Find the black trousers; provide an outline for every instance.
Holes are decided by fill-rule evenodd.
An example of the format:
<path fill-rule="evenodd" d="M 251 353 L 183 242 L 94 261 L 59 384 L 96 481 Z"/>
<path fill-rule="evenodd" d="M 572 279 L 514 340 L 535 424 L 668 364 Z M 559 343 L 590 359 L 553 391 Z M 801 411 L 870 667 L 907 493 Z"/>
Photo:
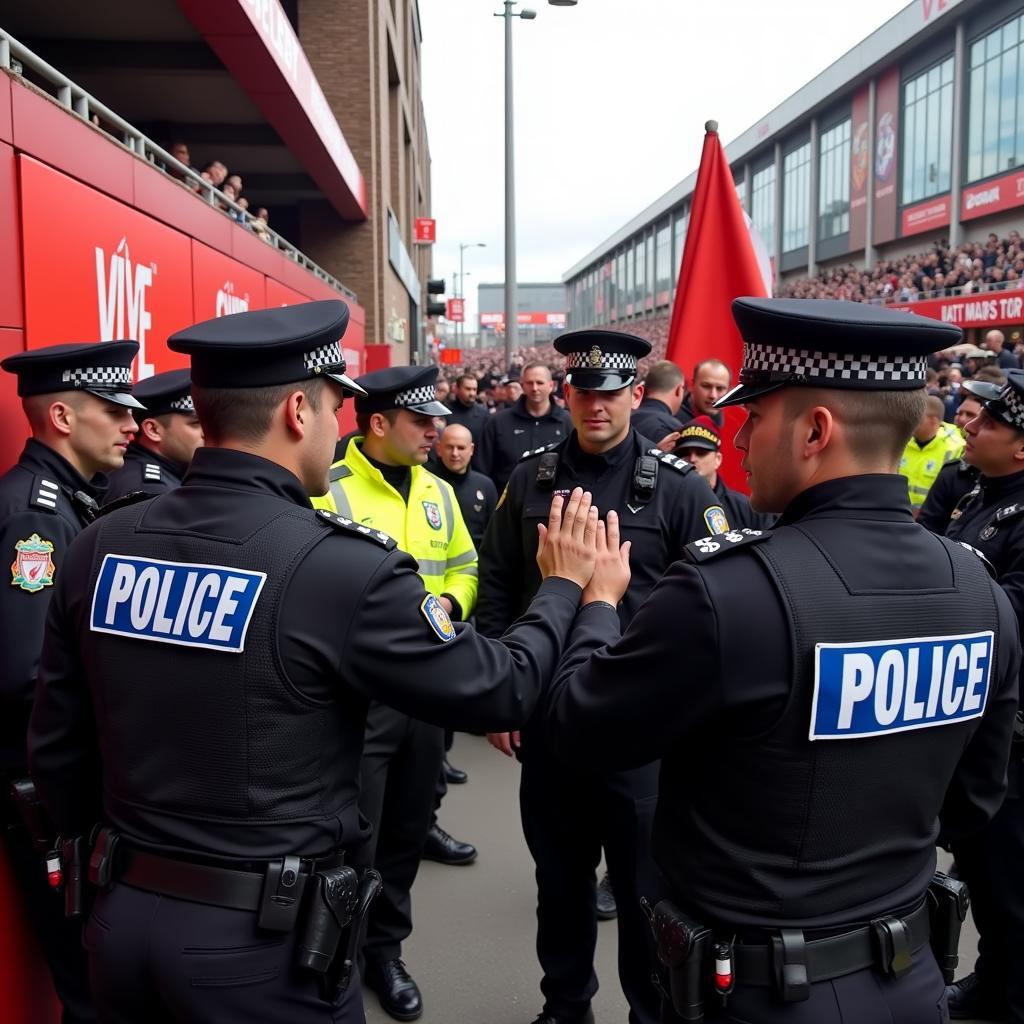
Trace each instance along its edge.
<path fill-rule="evenodd" d="M 1 830 L 15 880 L 30 922 L 49 967 L 56 992 L 63 1006 L 62 1023 L 93 1022 L 97 1019 L 89 989 L 87 961 L 82 944 L 82 920 L 67 920 L 64 915 L 64 898 L 49 889 L 44 862 L 35 851 L 27 834 L 19 824 Z"/>
<path fill-rule="evenodd" d="M 979 981 L 987 991 L 997 995 L 1005 995 L 1013 1024 L 1024 1024 L 1024 796 L 1020 792 L 1021 764 L 1011 764 L 1011 792 L 994 818 L 982 832 L 955 845 L 953 850 L 959 875 L 970 888 L 971 909 L 979 934 L 978 956 L 975 968 Z"/>
<path fill-rule="evenodd" d="M 369 911 L 363 955 L 378 963 L 401 956 L 401 943 L 412 931 L 410 891 L 416 876 L 427 833 L 431 826 L 437 781 L 443 757 L 443 729 L 417 721 L 384 705 L 373 703 L 369 709 L 360 777 L 360 810 L 373 826 L 370 841 L 354 851 L 352 862 L 358 868 L 374 867 L 382 876 L 382 890 Z"/>
<path fill-rule="evenodd" d="M 522 732 L 520 806 L 525 837 L 535 863 L 538 892 L 537 954 L 543 971 L 541 985 L 546 1013 L 569 1016 L 585 1011 L 598 987 L 593 964 L 597 938 L 596 873 L 603 845 L 618 909 L 618 964 L 620 983 L 630 1007 L 629 1024 L 657 1024 L 661 1001 L 651 981 L 654 952 L 650 931 L 639 901 L 645 895 L 653 904 L 660 898 L 665 885 L 651 858 L 650 841 L 657 795 L 657 763 L 634 771 L 602 774 L 576 771 L 551 752 L 532 728 Z"/>
<path fill-rule="evenodd" d="M 946 1024 L 949 1020 L 943 980 L 930 950 L 926 948 L 915 955 L 915 964 L 907 975 L 898 980 L 887 977 L 874 968 L 811 985 L 809 1000 L 784 1004 L 770 988 L 737 985 L 723 1009 L 719 997 L 712 995 L 705 1001 L 705 1024 Z M 675 1024 L 681 1019 L 666 1005 L 662 1019 L 663 1024 Z"/>
<path fill-rule="evenodd" d="M 365 1024 L 359 980 L 356 975 L 346 992 L 333 1006 L 320 998 L 315 975 L 296 966 L 294 957 L 299 931 L 283 934 L 257 930 L 255 912 L 213 907 L 149 893 L 118 883 L 108 892 L 99 893 L 83 937 L 89 956 L 90 976 L 100 1021 L 108 1024 L 222 1024 L 227 1021 L 308 1024 Z"/>
<path fill-rule="evenodd" d="M 431 827 L 436 824 L 438 811 L 448 789 L 447 778 L 442 764 L 438 777 L 435 792 L 433 810 L 431 821 Z M 443 729 L 443 754 L 445 758 L 452 748 L 454 740 L 454 731 L 449 729 Z"/>

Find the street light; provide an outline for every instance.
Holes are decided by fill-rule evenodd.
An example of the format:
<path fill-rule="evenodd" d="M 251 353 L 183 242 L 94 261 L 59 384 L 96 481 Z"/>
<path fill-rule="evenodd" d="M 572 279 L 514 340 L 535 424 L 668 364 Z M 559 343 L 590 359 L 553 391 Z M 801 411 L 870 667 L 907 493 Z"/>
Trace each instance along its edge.
<path fill-rule="evenodd" d="M 464 251 L 469 248 L 479 247 L 481 248 L 486 247 L 486 243 L 459 243 L 459 296 L 464 299 L 464 284 L 463 257 Z M 462 324 L 457 326 L 457 336 L 460 342 L 464 334 L 464 318 Z M 463 319 L 465 315 L 463 303 Z"/>
<path fill-rule="evenodd" d="M 504 18 L 505 54 L 505 342 L 505 356 L 506 370 L 511 362 L 511 354 L 515 345 L 517 326 L 515 225 L 513 87 L 512 34 L 512 19 L 518 17 L 528 21 L 536 18 L 536 11 L 524 9 L 517 13 L 512 10 L 519 0 L 503 0 L 504 11 L 493 16 Z M 547 0 L 551 6 L 562 7 L 576 6 L 577 0 Z"/>

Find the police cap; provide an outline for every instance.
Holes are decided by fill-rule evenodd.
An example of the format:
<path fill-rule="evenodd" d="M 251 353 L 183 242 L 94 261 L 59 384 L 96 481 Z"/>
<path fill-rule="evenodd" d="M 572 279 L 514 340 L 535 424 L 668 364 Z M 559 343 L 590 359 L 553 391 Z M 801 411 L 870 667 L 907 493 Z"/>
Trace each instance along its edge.
<path fill-rule="evenodd" d="M 861 390 L 906 390 L 924 388 L 928 354 L 959 344 L 963 335 L 959 328 L 927 317 L 868 304 L 831 300 L 744 298 L 733 300 L 732 313 L 746 346 L 738 384 L 716 403 L 716 408 L 741 403 L 784 387 L 802 385 L 814 387 Z"/>
<path fill-rule="evenodd" d="M 985 381 L 966 380 L 961 385 L 963 390 L 980 400 L 987 413 L 994 418 L 1024 433 L 1024 370 L 1011 369 L 1007 371 L 1005 384 L 1001 385 Z"/>
<path fill-rule="evenodd" d="M 0 362 L 0 368 L 18 376 L 18 396 L 25 397 L 69 391 L 82 390 L 112 403 L 141 410 L 143 405 L 132 396 L 132 363 L 139 350 L 138 342 L 131 340 L 95 343 L 55 345 L 14 354 Z"/>
<path fill-rule="evenodd" d="M 191 386 L 190 373 L 189 369 L 179 369 L 153 375 L 139 382 L 134 389 L 134 396 L 140 400 L 145 407 L 147 417 L 154 417 L 171 413 L 191 415 L 195 412 L 190 390 Z"/>
<path fill-rule="evenodd" d="M 399 366 L 373 371 L 356 379 L 364 391 L 364 395 L 356 399 L 356 412 L 361 413 L 381 412 L 394 409 L 407 409 L 412 412 L 432 416 L 446 416 L 452 413 L 450 409 L 437 400 L 436 393 L 437 369 L 434 365 L 422 366 Z"/>
<path fill-rule="evenodd" d="M 174 351 L 186 353 L 191 357 L 191 381 L 198 386 L 216 388 L 259 388 L 327 377 L 340 385 L 349 393 L 360 395 L 363 390 L 345 374 L 346 364 L 339 344 L 349 322 L 348 306 L 340 300 L 321 300 L 284 307 L 235 313 L 202 322 L 178 332 L 168 339 L 168 347 Z"/>
<path fill-rule="evenodd" d="M 675 445 L 675 452 L 688 449 L 701 449 L 709 451 L 720 451 L 721 439 L 716 426 L 710 417 L 702 415 L 695 418 L 684 426 Z"/>
<path fill-rule="evenodd" d="M 618 390 L 629 385 L 636 379 L 638 360 L 650 353 L 651 345 L 646 340 L 623 332 L 603 330 L 581 330 L 561 334 L 553 343 L 555 350 L 566 356 L 565 381 L 577 389 L 603 391 Z"/>

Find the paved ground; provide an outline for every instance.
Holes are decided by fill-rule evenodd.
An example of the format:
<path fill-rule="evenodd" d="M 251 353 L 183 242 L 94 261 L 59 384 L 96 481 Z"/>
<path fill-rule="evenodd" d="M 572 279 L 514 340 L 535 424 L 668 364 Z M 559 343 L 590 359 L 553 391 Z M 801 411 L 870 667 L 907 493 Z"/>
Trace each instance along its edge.
<path fill-rule="evenodd" d="M 490 748 L 482 738 L 458 734 L 451 761 L 471 775 L 468 785 L 452 787 L 442 809 L 441 823 L 458 838 L 476 843 L 481 853 L 477 862 L 469 867 L 448 867 L 424 862 L 413 892 L 415 931 L 404 951 L 406 963 L 422 988 L 425 1006 L 422 1024 L 529 1024 L 540 1011 L 539 970 L 534 956 L 535 900 L 532 864 L 521 833 L 518 809 L 518 765 Z M 625 1024 L 628 1015 L 615 972 L 616 934 L 614 921 L 600 924 L 597 971 L 601 986 L 593 1006 L 598 1024 Z M 391 1020 L 381 1011 L 374 994 L 366 993 L 367 1024 L 385 1024 Z M 972 965 L 977 937 L 969 920 L 960 947 L 965 962 Z"/>

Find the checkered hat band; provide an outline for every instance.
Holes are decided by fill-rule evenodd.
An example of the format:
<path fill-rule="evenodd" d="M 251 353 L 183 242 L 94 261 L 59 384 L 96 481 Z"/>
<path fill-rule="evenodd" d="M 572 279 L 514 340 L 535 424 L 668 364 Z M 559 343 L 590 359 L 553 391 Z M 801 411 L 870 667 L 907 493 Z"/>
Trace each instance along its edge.
<path fill-rule="evenodd" d="M 1017 429 L 1024 430 L 1024 400 L 1014 388 L 1007 385 L 1000 396 L 1008 417 Z"/>
<path fill-rule="evenodd" d="M 595 355 L 595 348 L 586 350 L 568 353 L 566 359 L 566 370 L 600 370 L 635 371 L 637 367 L 637 360 L 635 356 L 625 353 L 606 352 L 599 350 Z"/>
<path fill-rule="evenodd" d="M 436 400 L 436 387 L 432 385 L 425 385 L 395 394 L 394 406 L 400 408 L 424 404 Z"/>
<path fill-rule="evenodd" d="M 304 353 L 303 360 L 307 371 L 314 372 L 329 371 L 344 372 L 345 366 L 345 361 L 342 355 L 340 342 L 333 343 Z"/>
<path fill-rule="evenodd" d="M 755 383 L 766 374 L 778 377 L 794 376 L 833 381 L 906 382 L 924 382 L 927 365 L 926 357 L 882 357 L 875 355 L 860 355 L 791 348 L 783 348 L 747 343 L 745 347 L 744 360 L 741 376 L 741 383 Z"/>
<path fill-rule="evenodd" d="M 112 390 L 116 388 L 130 389 L 132 385 L 132 375 L 130 367 L 118 366 L 98 366 L 81 368 L 63 371 L 62 382 L 70 384 L 74 387 L 79 387 Z"/>
<path fill-rule="evenodd" d="M 195 413 L 194 403 L 190 394 L 174 400 L 170 403 L 169 408 L 173 411 L 185 413 Z"/>

